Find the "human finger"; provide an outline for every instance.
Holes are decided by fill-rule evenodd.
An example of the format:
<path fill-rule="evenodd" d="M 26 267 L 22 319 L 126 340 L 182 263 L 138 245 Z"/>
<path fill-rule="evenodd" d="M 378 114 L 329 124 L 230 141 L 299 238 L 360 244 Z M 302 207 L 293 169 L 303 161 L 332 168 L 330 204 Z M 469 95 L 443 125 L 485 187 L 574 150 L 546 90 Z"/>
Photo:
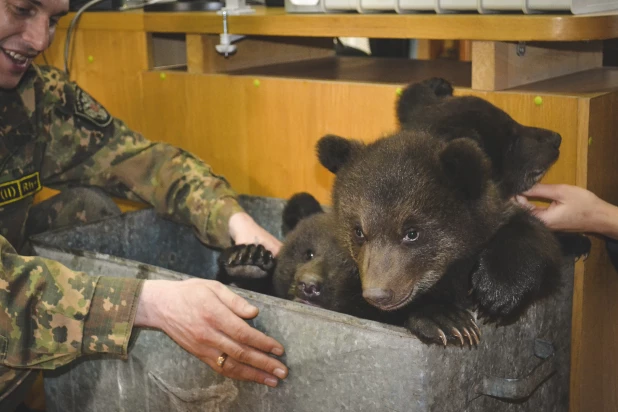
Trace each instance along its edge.
<path fill-rule="evenodd" d="M 227 307 L 228 313 L 222 312 L 215 320 L 219 329 L 238 342 L 249 345 L 262 351 L 280 356 L 284 353 L 284 348 L 279 342 L 254 328 L 248 325 L 246 322 L 234 315 L 246 318 L 252 318 L 257 315 L 258 310 L 255 306 L 251 305 L 244 299 L 219 282 L 213 282 L 213 291 L 224 305 Z M 243 316 L 247 314 L 251 314 L 254 316 Z M 255 310 L 254 315 L 252 310 Z"/>
<path fill-rule="evenodd" d="M 276 387 L 279 381 L 276 376 L 242 363 L 229 356 L 230 355 L 215 348 L 203 348 L 198 356 L 198 358 L 207 364 L 216 372 L 222 375 L 233 379 L 245 381 L 251 381 L 272 387 Z M 217 362 L 219 357 L 223 358 L 220 366 Z"/>
<path fill-rule="evenodd" d="M 274 375 L 281 379 L 287 377 L 288 371 L 287 367 L 280 361 L 273 357 L 269 356 L 265 353 L 257 350 L 249 345 L 240 343 L 221 333 L 213 339 L 216 341 L 216 346 L 225 352 L 232 358 L 239 362 Z"/>
<path fill-rule="evenodd" d="M 536 206 L 530 202 L 528 200 L 525 196 L 520 195 L 516 195 L 514 198 L 515 203 L 516 203 L 528 210 L 532 210 L 536 208 Z"/>
<path fill-rule="evenodd" d="M 527 197 L 534 197 L 552 200 L 558 200 L 558 201 L 563 199 L 563 193 L 564 189 L 563 185 L 547 184 L 538 183 L 527 191 L 521 194 Z"/>
<path fill-rule="evenodd" d="M 282 242 L 280 241 L 276 238 L 268 233 L 267 232 L 267 237 L 262 244 L 267 249 L 274 255 L 272 256 L 277 256 L 282 246 Z"/>
<path fill-rule="evenodd" d="M 218 297 L 221 302 L 235 314 L 245 319 L 251 319 L 257 316 L 259 312 L 258 308 L 250 304 L 247 300 L 230 290 L 228 287 L 217 281 L 209 281 L 208 286 L 213 293 Z"/>
<path fill-rule="evenodd" d="M 252 327 L 243 320 L 234 315 L 228 308 L 228 313 L 222 312 L 215 320 L 217 328 L 235 341 L 255 348 L 263 352 L 270 353 L 279 356 L 283 355 L 284 349 L 282 345 L 273 338 L 268 336 L 262 332 Z"/>

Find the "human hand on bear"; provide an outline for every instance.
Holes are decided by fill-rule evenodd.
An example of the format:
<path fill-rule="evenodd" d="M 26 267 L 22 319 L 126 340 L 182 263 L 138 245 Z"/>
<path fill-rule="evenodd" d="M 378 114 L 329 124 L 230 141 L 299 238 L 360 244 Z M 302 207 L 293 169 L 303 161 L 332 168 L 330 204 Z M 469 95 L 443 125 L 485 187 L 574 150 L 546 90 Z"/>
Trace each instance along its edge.
<path fill-rule="evenodd" d="M 604 201 L 588 190 L 579 187 L 563 184 L 552 185 L 544 184 L 538 184 L 517 198 L 518 202 L 528 208 L 530 212 L 540 219 L 550 228 L 557 231 L 576 232 L 588 232 L 602 234 L 614 238 L 618 238 L 618 208 Z M 527 200 L 531 198 L 536 198 L 552 200 L 548 207 L 534 205 Z"/>
<path fill-rule="evenodd" d="M 190 279 L 182 281 L 145 280 L 139 302 L 134 326 L 152 327 L 162 330 L 186 350 L 207 364 L 218 373 L 234 379 L 252 381 L 274 387 L 278 385 L 278 379 L 284 379 L 288 373 L 287 366 L 269 354 L 280 356 L 284 353 L 283 346 L 272 338 L 248 325 L 243 319 L 251 319 L 258 315 L 258 309 L 217 281 L 201 279 Z M 223 362 L 220 366 L 217 361 L 222 356 Z"/>
<path fill-rule="evenodd" d="M 261 244 L 275 256 L 277 255 L 283 243 L 255 222 L 251 216 L 244 212 L 240 212 L 232 215 L 229 221 L 229 233 L 236 245 L 245 244 Z"/>

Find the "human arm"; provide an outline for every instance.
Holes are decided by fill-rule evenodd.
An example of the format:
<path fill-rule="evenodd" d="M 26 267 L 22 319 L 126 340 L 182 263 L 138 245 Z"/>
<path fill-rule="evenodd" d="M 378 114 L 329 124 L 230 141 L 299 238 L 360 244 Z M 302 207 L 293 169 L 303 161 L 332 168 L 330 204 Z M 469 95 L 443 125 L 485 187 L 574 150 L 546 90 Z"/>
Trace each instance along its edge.
<path fill-rule="evenodd" d="M 192 226 L 199 239 L 210 246 L 229 247 L 232 239 L 237 243 L 259 241 L 276 254 L 281 244 L 278 240 L 255 223 L 238 203 L 236 194 L 224 177 L 215 174 L 210 166 L 190 153 L 168 144 L 151 142 L 119 120 L 113 117 L 91 97 L 62 73 L 53 69 L 40 69 L 45 80 L 43 93 L 51 104 L 44 117 L 49 127 L 49 139 L 43 161 L 42 179 L 44 185 L 61 189 L 68 186 L 97 186 L 118 197 L 144 202 L 153 206 L 158 213 L 180 223 Z"/>
<path fill-rule="evenodd" d="M 6 239 L 0 236 L 0 309 L 0 341 L 4 341 L 4 353 L 0 353 L 2 365 L 12 368 L 54 369 L 71 361 L 84 354 L 106 353 L 123 357 L 127 355 L 128 343 L 137 307 L 138 297 L 143 280 L 92 276 L 82 272 L 72 271 L 60 263 L 40 257 L 27 257 L 18 255 Z"/>
<path fill-rule="evenodd" d="M 517 198 L 518 201 L 528 207 L 533 214 L 539 218 L 550 228 L 558 231 L 592 233 L 600 234 L 618 240 L 618 207 L 606 202 L 588 190 L 574 186 L 562 184 L 554 185 L 538 184 Z M 547 207 L 535 205 L 529 202 L 527 198 L 538 198 L 552 201 Z"/>
<path fill-rule="evenodd" d="M 59 263 L 40 257 L 19 256 L 6 239 L 0 237 L 0 309 L 0 352 L 1 364 L 10 368 L 53 369 L 66 364 L 83 355 L 105 353 L 125 358 L 133 326 L 145 326 L 161 329 L 187 350 L 200 358 L 220 373 L 238 379 L 250 380 L 276 387 L 277 380 L 274 374 L 281 378 L 287 376 L 287 368 L 280 362 L 264 353 L 283 354 L 283 348 L 279 343 L 252 328 L 239 317 L 251 318 L 257 315 L 257 310 L 218 282 L 196 279 L 181 282 L 142 280 L 91 275 L 71 270 Z M 223 351 L 231 356 L 222 369 L 217 367 L 214 362 Z M 0 375 L 0 393 L 7 382 Z"/>

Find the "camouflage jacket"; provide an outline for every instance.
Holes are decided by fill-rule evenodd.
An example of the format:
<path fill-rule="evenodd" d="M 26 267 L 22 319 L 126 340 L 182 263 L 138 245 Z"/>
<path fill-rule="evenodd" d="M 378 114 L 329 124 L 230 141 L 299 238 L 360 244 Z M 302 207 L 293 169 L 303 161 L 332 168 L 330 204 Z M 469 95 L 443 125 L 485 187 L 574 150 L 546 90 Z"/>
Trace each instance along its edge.
<path fill-rule="evenodd" d="M 113 117 L 91 97 L 57 69 L 33 66 L 15 90 L 0 90 L 0 398 L 0 400 L 23 380 L 29 368 L 51 369 L 67 363 L 83 354 L 103 352 L 122 356 L 126 354 L 141 283 L 137 280 L 95 276 L 70 270 L 58 263 L 38 257 L 23 257 L 16 253 L 23 243 L 25 221 L 35 193 L 44 186 L 60 189 L 71 186 L 98 186 L 114 196 L 149 203 L 160 213 L 194 228 L 198 237 L 207 244 L 222 247 L 230 246 L 227 223 L 232 214 L 242 210 L 236 200 L 236 195 L 223 178 L 213 174 L 209 166 L 185 151 L 166 144 L 150 142 Z"/>

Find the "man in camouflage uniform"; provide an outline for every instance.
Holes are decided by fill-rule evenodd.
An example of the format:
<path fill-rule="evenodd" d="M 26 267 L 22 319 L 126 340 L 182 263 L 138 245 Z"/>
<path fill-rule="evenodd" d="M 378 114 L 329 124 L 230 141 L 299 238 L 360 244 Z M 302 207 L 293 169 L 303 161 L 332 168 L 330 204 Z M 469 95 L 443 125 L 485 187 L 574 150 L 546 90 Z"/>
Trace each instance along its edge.
<path fill-rule="evenodd" d="M 218 282 L 196 279 L 179 282 L 125 279 L 75 272 L 51 260 L 20 255 L 28 234 L 25 228 L 54 223 L 37 217 L 32 205 L 33 197 L 44 185 L 63 190 L 77 186 L 101 188 L 110 195 L 149 203 L 161 214 L 193 227 L 200 240 L 212 246 L 225 247 L 232 243 L 262 243 L 276 254 L 280 243 L 255 223 L 237 203 L 235 193 L 223 178 L 214 174 L 209 166 L 189 153 L 169 145 L 149 141 L 112 116 L 89 95 L 56 69 L 33 66 L 32 60 L 48 46 L 53 36 L 56 22 L 68 10 L 68 0 L 0 0 L 0 411 L 10 410 L 10 402 L 33 369 L 53 369 L 86 354 L 103 353 L 125 357 L 133 326 L 160 328 L 183 347 L 225 376 L 274 386 L 287 375 L 287 367 L 268 354 L 282 355 L 283 347 L 273 339 L 252 328 L 242 319 L 256 316 L 258 310 Z M 87 221 L 92 213 L 85 209 L 77 219 Z"/>

